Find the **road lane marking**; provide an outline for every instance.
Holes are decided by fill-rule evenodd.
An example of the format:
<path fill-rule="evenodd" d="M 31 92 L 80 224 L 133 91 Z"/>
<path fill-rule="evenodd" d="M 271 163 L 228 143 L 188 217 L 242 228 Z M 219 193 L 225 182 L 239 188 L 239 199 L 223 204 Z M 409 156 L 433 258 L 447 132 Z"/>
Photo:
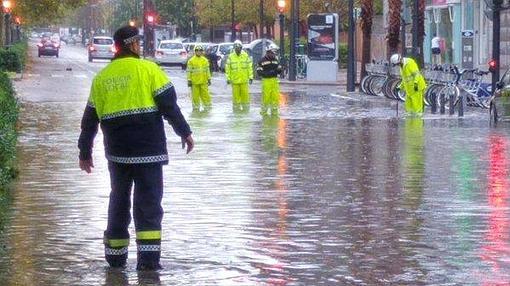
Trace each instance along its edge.
<path fill-rule="evenodd" d="M 51 77 L 56 78 L 63 78 L 64 76 L 65 75 L 57 74 L 51 74 Z"/>
<path fill-rule="evenodd" d="M 80 78 L 88 78 L 88 76 L 84 74 L 76 74 L 72 76 L 75 76 L 73 77 Z"/>
<path fill-rule="evenodd" d="M 347 100 L 360 101 L 360 99 L 356 99 L 348 96 L 343 96 L 339 94 L 331 93 L 330 92 L 330 96 L 338 98 L 347 99 Z"/>

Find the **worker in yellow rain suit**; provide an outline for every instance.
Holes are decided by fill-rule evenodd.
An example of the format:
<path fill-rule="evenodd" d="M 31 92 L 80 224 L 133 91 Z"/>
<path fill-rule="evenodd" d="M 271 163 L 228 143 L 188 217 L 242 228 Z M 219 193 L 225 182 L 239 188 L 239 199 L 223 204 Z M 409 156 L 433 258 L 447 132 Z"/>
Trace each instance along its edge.
<path fill-rule="evenodd" d="M 393 54 L 390 59 L 390 63 L 395 66 L 395 65 L 399 65 L 402 79 L 402 83 L 401 84 L 406 94 L 405 107 L 406 112 L 413 113 L 423 113 L 424 109 L 424 103 L 423 98 L 424 92 L 426 88 L 426 83 L 424 78 L 420 71 L 416 62 L 411 58 L 404 58 L 398 54 Z"/>
<path fill-rule="evenodd" d="M 233 97 L 233 111 L 236 112 L 240 111 L 249 112 L 250 100 L 248 84 L 252 84 L 253 80 L 253 73 L 252 60 L 246 52 L 242 50 L 242 44 L 238 39 L 234 43 L 234 51 L 229 54 L 225 68 L 227 83 L 232 85 Z"/>
<path fill-rule="evenodd" d="M 269 108 L 271 111 L 271 116 L 277 116 L 278 114 L 280 91 L 279 88 L 279 83 L 277 77 L 282 71 L 282 67 L 280 65 L 276 56 L 278 49 L 277 45 L 271 44 L 268 48 L 265 55 L 259 62 L 257 66 L 257 72 L 262 79 L 262 92 L 261 109 L 260 113 L 262 116 L 266 116 Z"/>
<path fill-rule="evenodd" d="M 194 49 L 195 55 L 188 61 L 187 66 L 187 72 L 188 86 L 191 87 L 192 97 L 192 103 L 193 111 L 196 112 L 200 111 L 201 104 L 204 108 L 204 111 L 208 112 L 211 108 L 211 97 L 209 93 L 208 87 L 211 83 L 211 75 L 209 67 L 209 62 L 207 58 L 203 55 L 205 49 L 200 45 L 196 45 Z"/>

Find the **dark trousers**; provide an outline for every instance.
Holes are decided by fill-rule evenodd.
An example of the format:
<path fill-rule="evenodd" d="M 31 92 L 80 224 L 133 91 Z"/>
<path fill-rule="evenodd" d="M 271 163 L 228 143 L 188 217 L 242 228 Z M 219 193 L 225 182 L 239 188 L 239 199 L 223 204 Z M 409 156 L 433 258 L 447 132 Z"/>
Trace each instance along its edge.
<path fill-rule="evenodd" d="M 108 166 L 111 180 L 111 189 L 108 212 L 108 223 L 104 238 L 105 248 L 105 258 L 110 265 L 116 267 L 126 265 L 129 241 L 129 233 L 128 229 L 131 219 L 131 191 L 134 183 L 133 206 L 133 215 L 137 239 L 138 268 L 146 269 L 159 268 L 161 237 L 161 224 L 163 213 L 161 204 L 163 189 L 162 165 L 158 163 L 144 164 L 124 164 L 109 162 Z"/>

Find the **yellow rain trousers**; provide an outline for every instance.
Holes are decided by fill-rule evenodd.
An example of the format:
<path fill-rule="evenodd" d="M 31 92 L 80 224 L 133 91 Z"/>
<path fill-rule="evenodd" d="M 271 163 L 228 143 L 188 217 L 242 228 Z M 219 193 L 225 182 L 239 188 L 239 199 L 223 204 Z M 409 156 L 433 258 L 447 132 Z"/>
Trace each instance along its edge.
<path fill-rule="evenodd" d="M 404 63 L 402 68 L 401 68 L 402 86 L 406 94 L 405 107 L 406 112 L 413 113 L 423 113 L 424 109 L 424 105 L 423 98 L 424 92 L 427 86 L 425 80 L 418 67 L 418 66 L 414 60 L 410 58 L 404 58 L 403 61 Z M 418 87 L 415 91 L 415 85 Z"/>
<path fill-rule="evenodd" d="M 279 101 L 280 96 L 279 81 L 275 76 L 271 78 L 262 78 L 262 96 L 261 109 L 260 113 L 263 115 L 267 114 L 268 109 L 271 109 L 271 115 L 278 115 Z"/>
<path fill-rule="evenodd" d="M 210 110 L 211 108 L 211 97 L 208 88 L 208 83 L 211 78 L 208 59 L 204 56 L 194 56 L 188 61 L 187 68 L 187 77 L 188 81 L 191 81 L 192 105 L 194 111 L 198 111 L 201 105 L 203 105 L 205 111 Z"/>
<path fill-rule="evenodd" d="M 249 81 L 253 79 L 253 66 L 252 61 L 248 54 L 243 50 L 239 55 L 233 51 L 229 54 L 226 64 L 225 69 L 225 74 L 227 79 L 232 85 L 233 99 L 233 107 L 234 111 L 238 111 L 242 109 L 244 111 L 248 111 L 250 103 L 249 89 L 248 86 Z"/>
<path fill-rule="evenodd" d="M 250 104 L 249 88 L 248 83 L 243 83 L 241 84 L 232 84 L 233 98 L 233 110 L 236 111 L 240 111 L 242 110 L 248 113 Z"/>

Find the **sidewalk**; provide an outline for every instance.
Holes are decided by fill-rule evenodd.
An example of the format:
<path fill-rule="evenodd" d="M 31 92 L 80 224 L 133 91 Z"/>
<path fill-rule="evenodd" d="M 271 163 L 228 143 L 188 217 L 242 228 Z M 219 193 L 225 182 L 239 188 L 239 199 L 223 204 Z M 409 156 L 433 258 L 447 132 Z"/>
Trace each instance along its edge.
<path fill-rule="evenodd" d="M 280 84 L 283 85 L 298 85 L 303 86 L 301 85 L 320 86 L 346 86 L 347 84 L 347 70 L 345 69 L 340 69 L 337 74 L 337 80 L 335 81 L 309 81 L 305 79 L 307 78 L 301 79 L 296 79 L 296 81 L 289 81 L 288 78 L 282 79 L 280 79 Z M 356 85 L 358 85 L 361 79 L 360 78 L 360 71 L 358 68 L 357 72 Z"/>

